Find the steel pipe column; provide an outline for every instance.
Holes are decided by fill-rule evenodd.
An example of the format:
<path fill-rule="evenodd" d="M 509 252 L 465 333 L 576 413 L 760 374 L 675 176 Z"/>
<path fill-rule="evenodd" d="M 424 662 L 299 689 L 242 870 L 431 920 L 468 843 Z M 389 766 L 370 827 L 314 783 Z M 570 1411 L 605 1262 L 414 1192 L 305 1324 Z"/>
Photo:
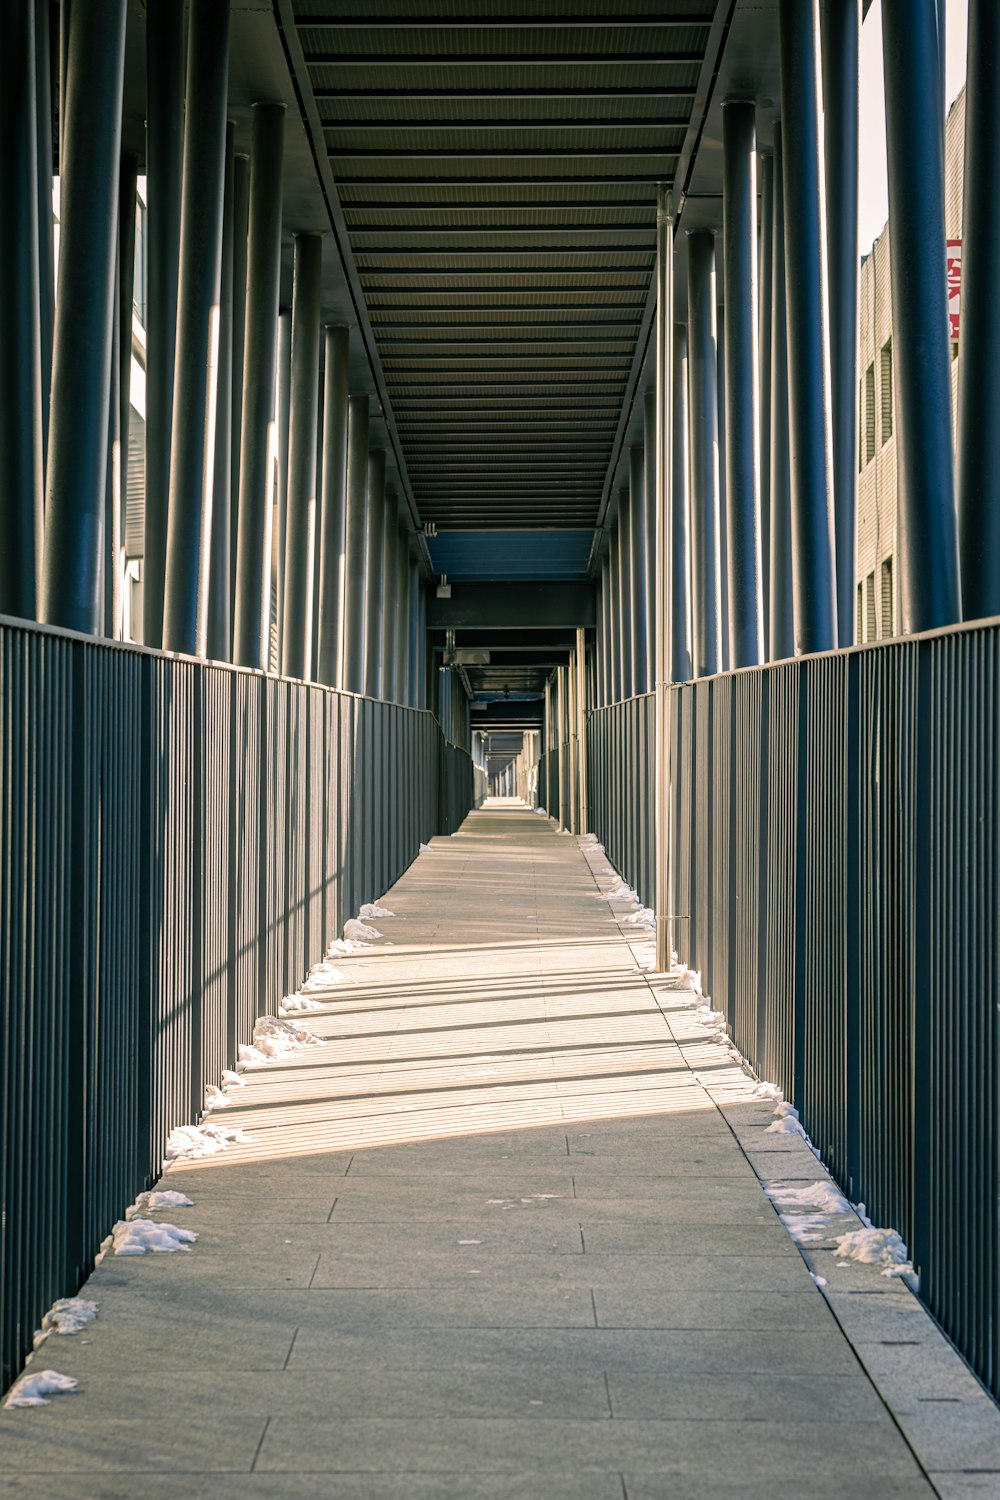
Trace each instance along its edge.
<path fill-rule="evenodd" d="M 728 565 L 729 667 L 758 666 L 762 659 L 762 599 L 759 509 L 759 418 L 757 324 L 757 197 L 755 107 L 752 101 L 730 100 L 723 105 L 724 167 L 724 295 L 726 310 L 725 399 L 727 554 Z"/>
<path fill-rule="evenodd" d="M 657 514 L 656 471 L 656 391 L 654 385 L 643 394 L 643 464 L 645 543 L 645 619 L 646 629 L 644 646 L 645 664 L 645 691 L 654 692 L 656 676 L 656 536 Z"/>
<path fill-rule="evenodd" d="M 643 694 L 649 690 L 651 679 L 647 669 L 647 597 L 646 586 L 647 574 L 646 553 L 647 531 L 644 451 L 641 445 L 632 445 L 629 455 L 629 496 L 630 566 L 632 605 L 630 615 L 631 635 L 630 654 L 632 665 L 632 694 Z"/>
<path fill-rule="evenodd" d="M 582 835 L 589 831 L 589 786 L 586 725 L 587 693 L 586 650 L 586 630 L 582 627 L 576 627 L 575 657 L 577 674 L 575 698 L 576 708 L 576 725 L 578 764 L 578 802 L 579 816 L 577 832 Z"/>
<path fill-rule="evenodd" d="M 146 446 L 143 582 L 143 639 L 151 647 L 162 646 L 168 518 L 168 507 L 180 240 L 184 82 L 183 5 L 180 0 L 148 0 L 146 15 L 146 82 L 147 90 L 146 163 L 147 179 Z"/>
<path fill-rule="evenodd" d="M 318 234 L 302 234 L 295 237 L 289 431 L 281 668 L 283 675 L 308 680 L 312 675 L 312 638 L 315 536 L 317 521 L 317 439 L 322 241 Z"/>
<path fill-rule="evenodd" d="M 676 558 L 671 556 L 676 498 L 673 492 L 673 394 L 674 242 L 675 220 L 673 197 L 661 184 L 657 190 L 656 229 L 656 304 L 655 327 L 656 410 L 656 556 L 655 601 L 656 613 L 654 831 L 655 862 L 654 901 L 656 926 L 655 965 L 660 973 L 672 968 L 672 922 L 674 913 L 671 808 L 672 799 L 667 674 L 672 664 L 673 643 L 667 638 L 674 606 L 672 584 Z M 715 287 L 709 286 L 713 303 Z"/>
<path fill-rule="evenodd" d="M 138 161 L 134 154 L 126 152 L 121 159 L 119 191 L 118 288 L 117 315 L 116 319 L 118 342 L 117 358 L 118 424 L 119 453 L 118 462 L 120 532 L 124 532 L 125 500 L 127 494 L 131 390 Z M 116 574 L 115 637 L 121 640 L 123 621 L 124 553 Z M 51 193 L 49 193 L 48 215 L 51 220 Z"/>
<path fill-rule="evenodd" d="M 55 322 L 49 443 L 46 479 L 45 539 L 40 618 L 46 622 L 94 634 L 100 624 L 100 572 L 113 327 L 126 0 L 74 0 L 67 40 L 66 87 L 62 102 L 64 156 L 61 162 L 61 271 Z"/>
<path fill-rule="evenodd" d="M 365 690 L 365 585 L 369 412 L 369 399 L 367 394 L 349 397 L 347 464 L 347 481 L 344 609 L 344 689 L 362 695 Z"/>
<path fill-rule="evenodd" d="M 38 505 L 40 510 L 48 436 L 55 293 L 53 199 L 52 194 L 53 162 L 53 107 L 52 100 L 53 66 L 50 0 L 33 0 L 36 139 L 37 143 L 36 176 L 38 246 L 38 289 L 40 354 L 42 475 L 39 485 Z M 0 86 L 3 98 L 14 101 L 5 80 Z M 39 566 L 41 559 L 41 533 L 39 533 L 36 550 Z M 128 287 L 131 308 L 132 284 L 130 280 Z M 11 140 L 4 128 L 4 140 Z M 5 195 L 3 200 L 10 207 L 10 200 Z"/>
<path fill-rule="evenodd" d="M 960 341 L 961 361 L 959 428 L 959 521 L 963 618 L 974 620 L 1000 614 L 1000 433 L 996 416 L 1000 409 L 1000 299 L 995 266 L 996 247 L 1000 242 L 1000 168 L 995 145 L 1000 136 L 1000 12 L 991 0 L 970 0 L 965 139 L 965 190 Z"/>
<path fill-rule="evenodd" d="M 943 132 L 940 111 L 939 49 L 935 0 L 882 0 L 889 190 L 894 383 L 898 477 L 898 528 L 903 630 L 910 633 L 949 625 L 961 617 L 951 418 L 951 374 L 945 261 Z M 791 148 L 786 130 L 786 163 Z"/>
<path fill-rule="evenodd" d="M 613 649 L 611 637 L 612 583 L 610 558 L 606 555 L 602 561 L 601 616 L 601 633 L 602 639 L 601 662 L 601 706 L 609 706 L 614 700 L 612 682 L 612 659 Z"/>
<path fill-rule="evenodd" d="M 343 628 L 345 588 L 348 421 L 348 379 L 349 333 L 344 325 L 331 325 L 325 329 L 325 364 L 324 375 L 321 550 L 320 577 L 318 679 L 330 687 L 343 688 Z"/>
<path fill-rule="evenodd" d="M 37 127 L 35 94 L 34 27 L 31 8 L 23 3 L 6 6 L 0 22 L 0 200 L 4 207 L 3 233 L 0 237 L 0 270 L 3 292 L 0 302 L 0 450 L 4 457 L 0 478 L 0 613 L 34 620 L 37 608 L 38 550 L 42 536 L 43 442 L 37 158 Z"/>
<path fill-rule="evenodd" d="M 774 125 L 774 176 L 772 254 L 771 391 L 769 531 L 770 553 L 769 580 L 768 660 L 790 659 L 795 653 L 795 628 L 793 598 L 790 468 L 788 418 L 788 365 L 785 290 L 785 252 L 781 125 Z"/>
<path fill-rule="evenodd" d="M 292 351 L 292 310 L 281 308 L 279 312 L 275 380 L 275 421 L 274 546 L 273 550 L 275 615 L 278 661 L 282 661 L 284 634 L 285 580 L 289 473 L 288 469 L 291 415 Z"/>
<path fill-rule="evenodd" d="M 408 655 L 409 673 L 409 683 L 407 700 L 410 706 L 417 708 L 419 699 L 420 663 L 420 606 L 421 584 L 419 565 L 416 559 L 411 558 L 409 576 L 408 609 L 409 649 Z M 465 717 L 468 716 L 468 697 L 463 693 L 462 704 Z M 463 736 L 462 743 L 466 748 L 466 737 Z"/>
<path fill-rule="evenodd" d="M 384 552 L 386 455 L 382 449 L 372 450 L 369 457 L 367 502 L 368 506 L 366 576 L 366 635 L 367 647 L 365 677 L 367 695 L 374 698 L 384 698 L 385 662 L 384 618 Z"/>
<path fill-rule="evenodd" d="M 232 660 L 233 626 L 235 618 L 242 425 L 246 308 L 248 211 L 249 205 L 249 157 L 237 154 L 234 161 L 232 334 L 230 521 L 230 656 Z"/>
<path fill-rule="evenodd" d="M 770 467 L 771 332 L 773 287 L 772 270 L 773 203 L 774 199 L 774 151 L 769 150 L 759 153 L 761 204 L 759 285 L 760 290 L 758 332 L 759 410 L 759 507 L 761 554 L 762 609 L 762 645 L 764 660 L 767 656 L 769 593 L 770 539 L 769 535 Z"/>
<path fill-rule="evenodd" d="M 856 560 L 858 316 L 859 292 L 858 259 L 859 78 L 860 0 L 822 0 L 821 11 L 826 217 L 828 256 L 830 349 L 832 409 L 832 463 L 836 554 L 838 642 L 842 648 L 854 644 L 855 623 L 854 595 Z"/>
<path fill-rule="evenodd" d="M 611 703 L 619 702 L 623 696 L 620 637 L 622 616 L 621 611 L 621 580 L 619 528 L 617 524 L 610 531 L 609 553 L 610 599 L 608 643 L 609 648 Z"/>
<path fill-rule="evenodd" d="M 687 324 L 678 322 L 673 324 L 673 351 L 671 473 L 672 513 L 670 563 L 669 681 L 688 682 L 692 676 L 691 653 L 690 511 L 688 441 L 688 341 Z"/>
<path fill-rule="evenodd" d="M 688 295 L 690 444 L 689 467 L 691 507 L 691 560 L 693 673 L 697 676 L 713 675 L 720 670 L 719 521 L 718 387 L 716 360 L 716 309 L 714 236 L 710 231 L 700 230 L 688 233 Z"/>
<path fill-rule="evenodd" d="M 617 521 L 618 544 L 617 555 L 619 575 L 618 592 L 618 637 L 620 692 L 623 701 L 633 696 L 634 688 L 632 649 L 632 620 L 634 609 L 634 601 L 632 593 L 632 565 L 631 522 L 628 489 L 621 489 L 618 498 Z"/>
<path fill-rule="evenodd" d="M 789 444 L 796 651 L 801 653 L 833 649 L 838 641 L 831 456 L 830 379 L 828 355 L 824 217 L 821 175 L 818 33 L 816 5 L 797 0 L 779 0 L 779 31 L 783 118 L 783 186 L 785 218 L 796 226 L 785 247 L 786 321 L 794 335 L 788 341 Z"/>
<path fill-rule="evenodd" d="M 409 617 L 411 576 L 409 534 L 405 526 L 400 526 L 397 535 L 397 544 L 395 549 L 397 564 L 396 590 L 397 594 L 396 623 L 397 697 L 400 704 L 409 705 L 410 680 L 409 655 L 411 638 Z M 449 667 L 447 676 L 450 685 L 453 675 Z"/>
<path fill-rule="evenodd" d="M 234 126 L 231 120 L 227 128 L 220 289 L 219 346 L 214 457 L 214 473 L 208 597 L 207 653 L 210 660 L 227 661 L 231 660 L 231 555 L 232 487 L 233 287 L 235 161 L 233 146 Z"/>
<path fill-rule="evenodd" d="M 397 651 L 399 602 L 397 581 L 398 577 L 399 513 L 398 501 L 394 490 L 390 489 L 385 492 L 383 512 L 383 579 L 382 586 L 383 608 L 382 646 L 383 658 L 383 694 L 388 701 L 400 701 L 400 681 Z"/>
<path fill-rule="evenodd" d="M 726 367 L 725 309 L 723 305 L 716 305 L 716 365 L 718 386 L 717 401 L 719 496 L 719 558 L 718 581 L 719 605 L 719 670 L 728 671 L 730 667 L 728 530 L 727 507 L 726 436 L 727 423 L 725 371 Z"/>
<path fill-rule="evenodd" d="M 254 106 L 248 227 L 247 277 L 237 551 L 237 578 L 234 629 L 234 662 L 263 670 L 269 659 L 272 464 L 275 447 L 274 400 L 281 241 L 284 104 L 259 103 Z"/>
<path fill-rule="evenodd" d="M 163 636 L 165 649 L 204 657 L 207 645 L 208 590 L 213 501 L 215 425 L 216 418 L 228 69 L 229 7 L 214 0 L 193 0 L 188 19 L 180 257 L 170 463 L 169 502 Z"/>

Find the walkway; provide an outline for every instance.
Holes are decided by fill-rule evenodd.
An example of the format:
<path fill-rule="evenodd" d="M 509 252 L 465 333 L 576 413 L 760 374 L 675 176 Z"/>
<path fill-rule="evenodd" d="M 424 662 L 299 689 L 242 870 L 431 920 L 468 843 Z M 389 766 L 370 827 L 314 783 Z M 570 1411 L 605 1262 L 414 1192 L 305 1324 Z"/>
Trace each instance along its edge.
<path fill-rule="evenodd" d="M 171 1170 L 161 1186 L 187 1191 L 196 1206 L 166 1215 L 200 1235 L 191 1253 L 103 1259 L 84 1293 L 100 1302 L 100 1319 L 79 1338 L 50 1339 L 42 1362 L 80 1379 L 79 1395 L 0 1417 L 0 1494 L 45 1494 L 63 1500 L 337 1496 L 337 1500 L 663 1500 L 744 1497 L 917 1497 L 934 1494 L 770 1204 L 738 1137 L 685 1062 L 684 1011 L 661 990 L 662 1011 L 609 904 L 595 897 L 613 876 L 604 860 L 527 811 L 474 813 L 456 837 L 436 840 L 384 900 L 396 915 L 377 921 L 389 942 L 342 961 L 349 981 L 330 992 L 330 1008 L 305 1018 L 326 1044 L 256 1071 L 216 1121 L 244 1126 L 250 1139 L 208 1162 Z M 771 1107 L 746 1103 L 739 1128 L 793 1169 L 801 1143 L 762 1134 Z"/>

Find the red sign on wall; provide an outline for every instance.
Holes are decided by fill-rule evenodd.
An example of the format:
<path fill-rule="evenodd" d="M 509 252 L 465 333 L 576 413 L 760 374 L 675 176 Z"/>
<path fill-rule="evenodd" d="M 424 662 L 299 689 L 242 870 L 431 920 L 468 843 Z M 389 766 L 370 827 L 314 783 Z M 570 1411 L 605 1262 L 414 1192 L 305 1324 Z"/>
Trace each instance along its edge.
<path fill-rule="evenodd" d="M 951 341 L 959 340 L 961 291 L 962 240 L 950 238 L 947 242 L 947 279 L 950 334 Z"/>

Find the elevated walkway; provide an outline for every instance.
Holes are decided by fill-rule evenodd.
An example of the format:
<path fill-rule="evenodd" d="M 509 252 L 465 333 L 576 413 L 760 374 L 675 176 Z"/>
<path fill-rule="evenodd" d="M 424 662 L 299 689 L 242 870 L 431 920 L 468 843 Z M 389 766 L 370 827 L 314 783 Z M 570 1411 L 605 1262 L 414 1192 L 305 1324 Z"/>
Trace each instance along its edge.
<path fill-rule="evenodd" d="M 940 1367 L 952 1401 L 981 1416 L 985 1400 L 905 1289 L 855 1267 L 865 1311 L 852 1319 L 822 1292 L 764 1192 L 760 1178 L 819 1176 L 801 1141 L 764 1133 L 773 1109 L 763 1101 L 713 1102 L 711 1049 L 694 1045 L 686 998 L 647 981 L 645 935 L 616 919 L 609 864 L 536 814 L 506 806 L 473 813 L 451 839 L 436 839 L 383 899 L 395 916 L 374 919 L 386 940 L 338 961 L 345 980 L 318 994 L 325 1007 L 302 1018 L 323 1044 L 246 1072 L 247 1082 L 211 1120 L 244 1129 L 247 1138 L 216 1157 L 170 1168 L 159 1187 L 186 1192 L 195 1206 L 157 1215 L 198 1232 L 190 1253 L 103 1259 L 82 1293 L 99 1303 L 99 1319 L 76 1338 L 52 1338 L 34 1362 L 79 1378 L 79 1393 L 42 1410 L 0 1413 L 0 1493 L 43 1493 L 69 1500 L 157 1497 L 464 1497 L 620 1500 L 781 1495 L 910 1497 L 996 1493 L 954 1472 L 931 1484 L 903 1434 L 906 1402 L 920 1416 L 913 1364 L 885 1363 L 898 1340 L 883 1317 L 886 1303 L 906 1304 L 924 1382 Z M 971 1425 L 956 1424 L 951 1404 L 953 1470 L 967 1468 Z M 879 1360 L 895 1381 L 889 1407 L 865 1371 Z"/>

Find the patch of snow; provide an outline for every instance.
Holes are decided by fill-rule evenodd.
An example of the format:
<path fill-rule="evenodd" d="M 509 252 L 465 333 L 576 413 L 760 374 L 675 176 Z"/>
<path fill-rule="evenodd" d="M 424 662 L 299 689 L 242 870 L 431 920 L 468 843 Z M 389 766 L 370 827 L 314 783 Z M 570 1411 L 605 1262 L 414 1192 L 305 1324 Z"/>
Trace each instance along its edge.
<path fill-rule="evenodd" d="M 202 1158 L 217 1154 L 232 1144 L 245 1141 L 249 1139 L 242 1130 L 220 1126 L 207 1122 L 197 1125 L 178 1126 L 171 1131 L 167 1142 L 165 1159 L 168 1164 L 178 1160 Z"/>
<path fill-rule="evenodd" d="M 419 852 L 431 852 L 432 846 L 428 844 L 424 843 L 419 843 Z"/>
<path fill-rule="evenodd" d="M 655 915 L 652 909 L 643 907 L 637 911 L 626 914 L 620 918 L 621 925 L 634 925 L 652 929 L 656 927 Z"/>
<path fill-rule="evenodd" d="M 154 1190 L 141 1193 L 134 1202 L 126 1211 L 126 1220 L 132 1220 L 138 1217 L 147 1217 L 149 1213 L 168 1208 L 193 1207 L 194 1203 L 186 1194 L 173 1190 L 160 1191 Z"/>
<path fill-rule="evenodd" d="M 539 807 L 534 809 L 534 812 L 538 815 L 546 817 L 548 816 L 546 809 Z"/>
<path fill-rule="evenodd" d="M 347 955 L 366 950 L 370 947 L 368 943 L 354 939 L 341 938 L 332 940 L 327 953 L 328 958 Z"/>
<path fill-rule="evenodd" d="M 778 1208 L 793 1212 L 817 1212 L 829 1215 L 853 1212 L 852 1206 L 845 1196 L 837 1189 L 834 1183 L 828 1180 L 821 1180 L 810 1184 L 791 1186 L 779 1183 L 766 1186 L 765 1191 L 768 1197 Z"/>
<path fill-rule="evenodd" d="M 237 1086 L 242 1087 L 246 1086 L 246 1079 L 241 1076 L 238 1072 L 230 1069 L 224 1069 L 222 1073 L 222 1081 L 225 1086 L 230 1087 Z"/>
<path fill-rule="evenodd" d="M 284 1015 L 296 1013 L 323 1010 L 325 1007 L 323 1002 L 304 993 L 284 997 L 279 1008 L 279 1014 Z"/>
<path fill-rule="evenodd" d="M 75 1335 L 96 1318 L 98 1313 L 98 1303 L 82 1298 L 74 1297 L 58 1299 L 44 1316 L 40 1327 L 34 1334 L 33 1347 L 36 1351 L 53 1334 L 61 1336 Z"/>
<path fill-rule="evenodd" d="M 361 920 L 368 920 L 374 918 L 395 916 L 394 912 L 376 903 L 367 903 L 361 906 L 358 915 Z"/>
<path fill-rule="evenodd" d="M 197 1233 L 166 1223 L 159 1223 L 147 1218 L 138 1217 L 130 1220 L 118 1221 L 113 1228 L 113 1247 L 115 1256 L 135 1256 L 153 1252 L 187 1251 L 198 1238 Z"/>
<path fill-rule="evenodd" d="M 775 1084 L 768 1082 L 759 1082 L 753 1090 L 754 1097 L 765 1101 L 782 1102 L 782 1090 Z"/>
<path fill-rule="evenodd" d="M 48 1399 L 51 1395 L 76 1393 L 79 1382 L 74 1378 L 52 1370 L 45 1370 L 37 1373 L 26 1373 L 15 1383 L 4 1404 L 8 1408 L 25 1408 L 42 1406 L 50 1403 Z"/>
<path fill-rule="evenodd" d="M 209 1084 L 206 1088 L 202 1111 L 207 1114 L 219 1108 L 226 1106 L 231 1102 L 225 1092 L 217 1086 Z"/>
<path fill-rule="evenodd" d="M 893 1229 L 868 1227 L 837 1237 L 836 1252 L 843 1257 L 860 1263 L 881 1266 L 883 1275 L 890 1277 L 914 1275 L 913 1268 L 908 1258 L 907 1247 L 899 1234 Z"/>
<path fill-rule="evenodd" d="M 700 996 L 702 992 L 702 982 L 700 972 L 688 968 L 682 964 L 677 964 L 671 972 L 674 979 L 674 990 L 688 991 Z"/>
<path fill-rule="evenodd" d="M 795 1134 L 806 1140 L 806 1132 L 795 1115 L 787 1115 L 774 1120 L 766 1129 L 765 1133 Z"/>
<path fill-rule="evenodd" d="M 810 1271 L 811 1277 L 817 1286 L 821 1288 L 824 1287 L 828 1284 L 827 1279 Z"/>
<path fill-rule="evenodd" d="M 357 919 L 349 919 L 344 926 L 344 938 L 349 941 L 359 940 L 364 941 L 375 940 L 383 936 L 379 930 Z"/>
<path fill-rule="evenodd" d="M 329 960 L 325 959 L 312 966 L 301 988 L 299 993 L 308 993 L 345 982 L 345 976 L 341 970 Z"/>
<path fill-rule="evenodd" d="M 252 1044 L 243 1044 L 238 1048 L 240 1060 L 246 1063 L 263 1064 L 316 1045 L 323 1045 L 323 1040 L 296 1022 L 277 1017 L 264 1016 L 258 1018 L 255 1024 Z"/>

